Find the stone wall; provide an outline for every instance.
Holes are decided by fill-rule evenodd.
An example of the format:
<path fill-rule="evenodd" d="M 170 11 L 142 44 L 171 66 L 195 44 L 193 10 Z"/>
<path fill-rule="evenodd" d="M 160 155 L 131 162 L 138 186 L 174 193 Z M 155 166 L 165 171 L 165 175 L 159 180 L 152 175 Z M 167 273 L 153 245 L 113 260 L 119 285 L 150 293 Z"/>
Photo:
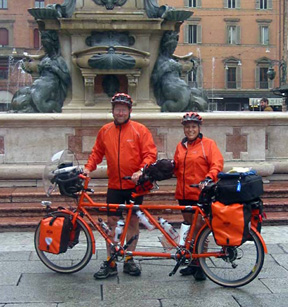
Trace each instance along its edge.
<path fill-rule="evenodd" d="M 98 131 L 102 125 L 112 120 L 112 115 L 103 113 L 95 114 L 0 114 L 0 180 L 9 182 L 22 181 L 26 184 L 33 185 L 40 181 L 45 163 L 49 160 L 53 153 L 63 149 L 68 148 L 75 152 L 81 166 L 85 163 L 92 148 Z M 270 178 L 271 176 L 284 179 L 288 178 L 288 114 L 275 112 L 216 112 L 202 114 L 204 119 L 202 131 L 205 136 L 212 138 L 216 141 L 225 159 L 225 171 L 234 166 L 245 166 L 254 168 L 263 176 Z M 183 131 L 181 123 L 182 113 L 134 113 L 131 118 L 148 126 L 152 133 L 159 152 L 159 158 L 173 158 L 174 151 L 177 143 L 183 138 Z M 106 177 L 105 160 L 92 176 L 102 178 Z"/>

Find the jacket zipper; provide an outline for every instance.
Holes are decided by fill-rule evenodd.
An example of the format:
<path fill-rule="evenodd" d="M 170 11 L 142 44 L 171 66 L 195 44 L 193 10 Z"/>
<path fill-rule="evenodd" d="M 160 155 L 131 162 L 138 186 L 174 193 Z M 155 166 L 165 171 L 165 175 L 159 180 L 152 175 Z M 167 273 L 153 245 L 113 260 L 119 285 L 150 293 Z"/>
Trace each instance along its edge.
<path fill-rule="evenodd" d="M 183 180 L 183 199 L 185 199 L 185 178 L 186 164 L 186 160 L 188 152 L 188 147 L 187 147 L 184 159 L 184 165 Z"/>
<path fill-rule="evenodd" d="M 122 128 L 120 124 L 119 129 L 118 145 L 118 172 L 119 178 L 120 188 L 122 191 L 122 183 L 120 169 L 120 137 Z"/>

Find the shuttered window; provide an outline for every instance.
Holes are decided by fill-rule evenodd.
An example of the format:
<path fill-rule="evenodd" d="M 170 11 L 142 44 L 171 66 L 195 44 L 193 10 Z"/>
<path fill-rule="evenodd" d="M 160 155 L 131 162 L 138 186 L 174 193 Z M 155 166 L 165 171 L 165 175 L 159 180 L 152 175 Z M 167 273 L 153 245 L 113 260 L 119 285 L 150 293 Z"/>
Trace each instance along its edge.
<path fill-rule="evenodd" d="M 45 6 L 45 1 L 43 0 L 35 0 L 35 5 L 34 3 L 35 8 L 44 8 Z"/>
<path fill-rule="evenodd" d="M 201 25 L 187 25 L 184 30 L 184 43 L 194 44 L 198 44 L 202 42 L 202 29 Z"/>
<path fill-rule="evenodd" d="M 39 31 L 38 29 L 34 29 L 33 33 L 33 37 L 34 47 L 35 49 L 39 49 L 40 47 L 40 38 Z"/>
<path fill-rule="evenodd" d="M 185 7 L 198 8 L 202 7 L 202 0 L 184 0 L 184 5 Z"/>
<path fill-rule="evenodd" d="M 227 43 L 230 44 L 240 44 L 240 26 L 233 25 L 229 25 L 228 27 L 227 25 Z"/>
<path fill-rule="evenodd" d="M 0 0 L 0 9 L 7 9 L 8 7 L 7 0 Z"/>
<path fill-rule="evenodd" d="M 272 0 L 256 0 L 255 3 L 256 10 L 257 9 L 271 9 L 273 8 L 273 4 Z"/>
<path fill-rule="evenodd" d="M 0 28 L 0 47 L 4 47 L 9 45 L 9 31 L 5 28 Z"/>

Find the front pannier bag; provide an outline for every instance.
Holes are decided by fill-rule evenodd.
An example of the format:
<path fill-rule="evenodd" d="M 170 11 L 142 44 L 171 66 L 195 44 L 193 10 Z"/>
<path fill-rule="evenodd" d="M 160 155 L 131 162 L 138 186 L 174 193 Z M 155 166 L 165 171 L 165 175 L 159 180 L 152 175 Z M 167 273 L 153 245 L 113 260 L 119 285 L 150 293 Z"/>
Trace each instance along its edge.
<path fill-rule="evenodd" d="M 215 241 L 216 241 L 217 245 L 224 246 L 239 246 L 246 241 L 249 236 L 249 223 L 251 220 L 251 206 L 246 204 L 241 204 L 237 203 L 229 205 L 226 205 L 217 201 L 212 203 L 211 208 L 211 225 Z"/>
<path fill-rule="evenodd" d="M 42 219 L 40 224 L 39 245 L 39 249 L 46 252 L 56 254 L 63 253 L 67 251 L 68 246 L 70 239 L 70 233 L 73 227 L 72 223 L 69 217 L 51 216 Z"/>
<path fill-rule="evenodd" d="M 257 175 L 255 171 L 248 171 L 250 172 L 238 173 L 224 173 L 222 172 L 218 174 L 219 181 L 217 183 L 215 191 L 215 199 L 220 202 L 227 205 L 235 203 L 242 203 L 249 202 L 260 197 L 264 193 L 263 188 L 263 182 L 261 176 Z"/>

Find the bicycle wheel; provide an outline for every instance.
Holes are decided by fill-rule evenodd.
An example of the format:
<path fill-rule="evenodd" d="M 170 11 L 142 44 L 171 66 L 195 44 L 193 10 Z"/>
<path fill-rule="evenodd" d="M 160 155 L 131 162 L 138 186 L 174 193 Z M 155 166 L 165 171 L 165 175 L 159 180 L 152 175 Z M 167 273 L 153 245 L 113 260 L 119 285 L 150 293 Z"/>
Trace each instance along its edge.
<path fill-rule="evenodd" d="M 44 251 L 39 250 L 38 244 L 39 240 L 40 226 L 40 222 L 38 225 L 35 232 L 34 239 L 34 245 L 37 253 L 41 261 L 50 269 L 56 272 L 61 273 L 74 273 L 82 269 L 87 265 L 90 260 L 92 256 L 92 243 L 90 235 L 88 230 L 84 224 L 77 218 L 77 228 L 78 226 L 80 231 L 79 236 L 79 242 L 71 248 L 69 246 L 65 253 L 56 254 L 48 253 Z M 55 215 L 62 216 L 65 214 L 58 212 L 60 213 L 55 213 Z"/>
<path fill-rule="evenodd" d="M 250 230 L 251 238 L 240 246 L 238 247 L 232 247 L 218 246 L 215 241 L 211 229 L 207 227 L 203 229 L 199 237 L 196 248 L 197 253 L 213 252 L 217 252 L 221 253 L 225 252 L 225 256 L 215 257 L 199 258 L 200 265 L 209 279 L 218 284 L 225 287 L 238 287 L 243 286 L 251 282 L 258 275 L 262 268 L 264 261 L 264 249 L 260 240 L 253 230 Z"/>

